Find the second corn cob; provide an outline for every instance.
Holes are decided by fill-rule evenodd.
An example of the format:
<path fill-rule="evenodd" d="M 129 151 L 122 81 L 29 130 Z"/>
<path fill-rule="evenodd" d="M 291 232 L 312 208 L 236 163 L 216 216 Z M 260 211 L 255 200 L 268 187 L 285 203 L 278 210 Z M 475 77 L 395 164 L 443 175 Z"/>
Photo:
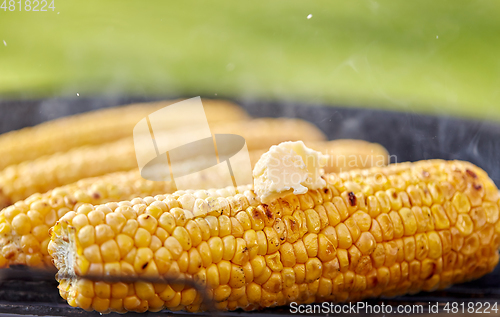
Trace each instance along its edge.
<path fill-rule="evenodd" d="M 479 277 L 491 271 L 497 265 L 500 234 L 498 190 L 484 171 L 467 162 L 433 160 L 323 176 L 328 185 L 301 195 L 290 194 L 267 205 L 261 203 L 250 188 L 239 194 L 223 189 L 216 191 L 189 191 L 103 206 L 90 206 L 68 213 L 53 227 L 49 250 L 59 271 L 58 276 L 60 293 L 70 305 L 102 312 L 157 311 L 162 309 L 196 311 L 207 309 L 211 301 L 219 310 L 233 310 L 240 307 L 249 310 L 291 303 L 305 303 L 329 301 L 342 302 L 383 295 L 390 296 L 440 288 Z M 135 282 L 105 281 L 110 277 L 137 278 Z M 176 282 L 147 281 L 152 277 L 168 277 Z M 200 292 L 184 280 L 199 283 L 204 291 Z"/>
<path fill-rule="evenodd" d="M 17 203 L 12 207 L 5 209 L 0 213 L 0 268 L 15 264 L 20 265 L 51 266 L 50 259 L 47 255 L 46 244 L 49 238 L 48 231 L 37 229 L 38 221 L 34 215 L 38 215 L 40 205 L 51 207 L 46 211 L 47 217 L 46 226 L 51 226 L 68 211 L 76 209 L 82 204 L 87 203 L 98 204 L 110 201 L 124 200 L 129 198 L 160 194 L 168 194 L 175 191 L 175 186 L 171 183 L 150 182 L 143 179 L 137 170 L 115 173 L 99 177 L 80 180 L 75 184 L 67 185 L 42 195 L 38 194 Z M 208 188 L 213 184 L 217 184 L 217 176 L 207 171 L 199 174 L 199 179 L 193 179 L 192 188 Z M 322 150 L 326 153 L 332 153 L 331 149 L 337 150 L 337 144 L 343 140 L 333 141 L 312 143 L 313 149 Z M 24 219 L 23 226 L 29 226 L 32 230 L 18 231 L 12 230 L 12 222 L 17 213 L 27 215 Z M 35 235 L 42 248 L 27 248 L 22 246 L 21 241 L 29 239 L 25 235 Z M 349 157 L 360 152 L 354 148 L 350 147 L 351 152 L 339 151 L 339 154 Z M 257 160 L 262 154 L 261 150 L 250 151 L 250 158 Z M 66 203 L 62 206 L 56 203 L 61 193 L 65 193 L 62 197 Z M 325 169 L 336 169 L 332 165 L 337 160 L 329 160 Z M 379 160 L 378 155 L 386 156 L 386 152 L 374 152 L 374 160 Z M 45 257 L 45 262 L 40 263 L 31 259 Z M 110 195 L 107 191 L 102 193 L 98 191 L 99 188 L 109 190 L 115 194 Z M 365 142 L 360 142 L 359 146 L 366 146 Z"/>
<path fill-rule="evenodd" d="M 98 176 L 114 172 L 130 170 L 137 167 L 136 155 L 132 138 L 124 138 L 115 142 L 98 145 L 75 148 L 67 152 L 46 156 L 33 161 L 24 162 L 17 165 L 12 165 L 0 172 L 0 208 L 4 207 L 23 199 L 34 193 L 43 193 L 53 188 L 69 184 L 83 178 Z M 264 148 L 266 149 L 275 144 L 285 141 L 303 139 L 311 141 L 321 141 L 325 139 L 324 134 L 311 123 L 298 119 L 276 119 L 264 118 L 246 121 L 230 122 L 221 122 L 212 125 L 212 133 L 228 133 L 240 135 L 245 138 L 249 150 Z"/>
<path fill-rule="evenodd" d="M 6 133 L 0 136 L 0 170 L 12 164 L 18 164 L 24 161 L 33 160 L 42 156 L 67 151 L 72 148 L 87 145 L 94 145 L 112 141 L 132 135 L 134 125 L 144 117 L 159 109 L 175 102 L 176 101 L 167 101 L 129 105 L 125 106 L 99 110 L 49 121 L 36 126 Z M 208 121 L 212 123 L 243 120 L 249 118 L 244 110 L 231 102 L 219 100 L 203 100 L 204 106 Z"/>

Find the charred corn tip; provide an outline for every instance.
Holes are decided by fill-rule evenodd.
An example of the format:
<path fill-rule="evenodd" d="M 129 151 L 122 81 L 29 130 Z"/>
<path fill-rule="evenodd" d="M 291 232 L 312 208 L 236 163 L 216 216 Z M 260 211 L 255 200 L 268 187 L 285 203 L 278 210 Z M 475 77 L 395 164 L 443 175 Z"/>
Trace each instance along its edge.
<path fill-rule="evenodd" d="M 240 307 L 248 310 L 279 305 L 328 301 L 344 302 L 382 295 L 390 296 L 440 288 L 475 278 L 490 272 L 497 264 L 500 233 L 498 190 L 483 170 L 465 162 L 434 160 L 326 175 L 327 186 L 301 195 L 290 195 L 266 205 L 260 203 L 250 188 L 238 194 L 228 189 L 205 191 L 189 191 L 99 206 L 86 205 L 75 212 L 66 214 L 54 227 L 49 248 L 59 272 L 60 292 L 70 305 L 103 312 L 156 311 L 162 309 L 196 311 L 207 309 L 204 298 L 221 310 L 232 310 Z M 107 276 L 144 278 L 165 276 L 178 278 L 175 283 L 154 283 L 147 280 L 115 282 L 104 281 Z M 202 293 L 184 281 L 194 281 L 204 289 Z"/>

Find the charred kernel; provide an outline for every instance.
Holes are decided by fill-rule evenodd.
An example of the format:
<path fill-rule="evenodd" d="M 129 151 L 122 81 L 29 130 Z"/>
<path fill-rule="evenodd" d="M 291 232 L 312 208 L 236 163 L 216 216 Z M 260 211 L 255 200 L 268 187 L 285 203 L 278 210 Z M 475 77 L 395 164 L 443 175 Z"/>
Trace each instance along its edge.
<path fill-rule="evenodd" d="M 299 232 L 299 237 L 301 237 L 307 233 L 308 231 L 307 227 L 307 223 L 305 213 L 301 210 L 296 210 L 293 214 L 292 216 L 295 218 L 298 228 Z"/>
<path fill-rule="evenodd" d="M 249 257 L 250 259 L 254 257 L 258 254 L 258 250 L 259 246 L 257 239 L 257 233 L 253 230 L 247 230 L 244 235 L 243 238 L 245 240 L 248 251 Z"/>
<path fill-rule="evenodd" d="M 246 244 L 245 240 L 241 238 L 237 238 L 236 241 L 236 245 L 235 254 L 232 260 L 232 263 L 239 265 L 244 265 L 249 259 L 249 251 Z"/>
<path fill-rule="evenodd" d="M 295 218 L 291 216 L 284 216 L 283 221 L 285 225 L 286 234 L 286 238 L 288 242 L 293 243 L 299 239 L 300 235 L 298 226 L 297 222 Z"/>
<path fill-rule="evenodd" d="M 280 241 L 277 233 L 274 229 L 269 227 L 265 227 L 264 230 L 265 235 L 267 240 L 267 254 L 270 254 L 275 252 L 278 251 L 280 245 Z"/>
<path fill-rule="evenodd" d="M 246 213 L 248 214 L 252 227 L 253 230 L 262 230 L 265 225 L 264 218 L 265 217 L 261 209 L 252 206 L 246 209 Z"/>
<path fill-rule="evenodd" d="M 280 242 L 281 243 L 285 242 L 287 238 L 287 233 L 286 226 L 284 222 L 281 218 L 276 218 L 274 225 L 273 223 L 273 228 L 276 232 L 278 236 L 278 238 Z"/>

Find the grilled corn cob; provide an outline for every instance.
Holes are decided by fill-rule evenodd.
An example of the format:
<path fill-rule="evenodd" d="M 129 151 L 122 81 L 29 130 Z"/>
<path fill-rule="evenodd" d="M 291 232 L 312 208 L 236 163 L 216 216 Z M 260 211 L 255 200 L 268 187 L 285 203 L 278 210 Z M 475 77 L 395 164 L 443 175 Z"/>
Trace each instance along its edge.
<path fill-rule="evenodd" d="M 113 141 L 128 136 L 132 137 L 133 126 L 140 120 L 149 114 L 178 100 L 139 104 L 94 111 L 87 113 L 57 119 L 32 127 L 6 133 L 0 136 L 0 170 L 7 166 L 62 151 L 67 151 L 72 148 L 85 145 L 100 144 Z M 231 102 L 219 100 L 203 100 L 208 121 L 211 123 L 242 120 L 248 117 L 245 111 Z"/>
<path fill-rule="evenodd" d="M 93 177 L 115 172 L 130 170 L 137 167 L 136 155 L 132 138 L 124 138 L 112 143 L 76 148 L 64 153 L 59 153 L 32 161 L 10 166 L 0 172 L 0 209 L 23 199 L 34 193 L 43 193 L 54 188 L 72 183 L 84 178 Z M 249 150 L 269 147 L 283 141 L 303 139 L 313 141 L 320 141 L 325 139 L 324 134 L 311 123 L 298 119 L 275 119 L 266 118 L 244 121 L 212 124 L 212 133 L 229 133 L 241 135 L 245 138 Z"/>
<path fill-rule="evenodd" d="M 72 184 L 57 188 L 44 194 L 35 194 L 26 199 L 4 209 L 0 213 L 0 268 L 16 264 L 27 265 L 37 267 L 52 267 L 51 258 L 48 254 L 47 247 L 49 240 L 48 230 L 64 215 L 71 210 L 79 210 L 90 204 L 103 204 L 109 202 L 148 196 L 173 191 L 172 183 L 166 182 L 154 182 L 141 179 L 138 170 L 129 172 L 115 173 L 100 177 L 84 179 Z"/>
<path fill-rule="evenodd" d="M 207 303 L 214 303 L 216 309 L 232 310 L 240 307 L 249 310 L 291 303 L 306 303 L 327 301 L 344 302 L 382 295 L 391 296 L 441 288 L 481 276 L 491 271 L 497 263 L 500 232 L 498 189 L 483 170 L 467 162 L 433 160 L 325 175 L 326 187 L 299 195 L 290 194 L 267 205 L 261 203 L 251 188 L 236 194 L 227 189 L 207 191 L 186 191 L 101 206 L 86 205 L 65 215 L 51 230 L 51 240 L 48 249 L 58 270 L 59 292 L 70 305 L 102 312 L 157 311 L 162 309 L 196 311 L 208 309 Z M 202 289 L 193 289 L 193 282 L 198 283 Z"/>
<path fill-rule="evenodd" d="M 85 203 L 99 204 L 109 201 L 116 201 L 130 198 L 163 193 L 168 194 L 176 190 L 173 183 L 163 183 L 149 182 L 143 179 L 137 170 L 132 171 L 115 173 L 96 178 L 84 179 L 75 184 L 65 186 L 56 189 L 43 195 L 37 194 L 27 199 L 23 202 L 19 202 L 13 207 L 8 208 L 0 213 L 0 235 L 0 267 L 5 267 L 14 264 L 51 266 L 46 250 L 42 251 L 38 248 L 33 249 L 34 252 L 24 252 L 28 249 L 21 245 L 21 241 L 29 238 L 23 236 L 36 234 L 37 241 L 46 247 L 49 236 L 47 230 L 34 229 L 37 225 L 37 218 L 29 217 L 30 221 L 27 225 L 32 229 L 19 235 L 8 228 L 12 228 L 13 210 L 17 210 L 24 215 L 38 215 L 40 205 L 50 206 L 50 210 L 45 213 L 49 215 L 45 224 L 49 227 L 67 212 L 74 209 Z M 203 171 L 191 186 L 195 188 L 209 188 L 209 184 L 217 184 L 217 175 L 213 175 L 210 171 Z M 336 148 L 336 143 L 342 140 L 322 142 L 312 143 L 315 149 L 323 149 Z M 65 204 L 60 206 L 55 202 L 59 201 L 53 197 L 59 197 L 61 193 L 65 193 L 64 198 Z M 251 157 L 261 156 L 262 151 L 257 150 L 249 152 Z M 98 188 L 111 188 L 112 196 L 108 192 L 100 193 Z M 30 259 L 47 256 L 44 262 L 37 262 Z M 357 153 L 354 148 L 352 155 Z M 343 154 L 350 156 L 349 152 Z"/>

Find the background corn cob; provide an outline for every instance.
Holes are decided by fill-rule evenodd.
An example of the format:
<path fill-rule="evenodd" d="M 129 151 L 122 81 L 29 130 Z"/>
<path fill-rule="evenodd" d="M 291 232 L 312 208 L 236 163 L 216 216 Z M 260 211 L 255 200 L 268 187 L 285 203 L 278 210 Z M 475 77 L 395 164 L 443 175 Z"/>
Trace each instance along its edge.
<path fill-rule="evenodd" d="M 224 189 L 216 191 L 187 191 L 104 206 L 86 206 L 75 212 L 67 213 L 52 229 L 49 250 L 59 271 L 58 276 L 60 293 L 70 305 L 103 312 L 114 311 L 157 311 L 163 309 L 196 311 L 206 309 L 202 294 L 183 281 L 197 282 L 205 289 L 207 298 L 217 309 L 232 310 L 241 307 L 248 310 L 286 304 L 291 302 L 304 303 L 327 301 L 345 302 L 381 295 L 389 296 L 447 287 L 451 284 L 476 278 L 491 271 L 497 263 L 500 231 L 498 189 L 483 170 L 467 162 L 434 160 L 326 175 L 327 187 L 300 195 L 289 195 L 268 205 L 261 204 L 250 189 L 236 195 Z M 140 281 L 140 278 L 162 277 L 176 278 L 175 282 L 167 283 Z M 105 276 L 139 278 L 134 282 L 105 282 Z"/>
<path fill-rule="evenodd" d="M 327 164 L 324 168 L 326 173 L 336 173 L 355 169 L 386 166 L 389 162 L 389 154 L 383 146 L 377 143 L 371 143 L 363 140 L 347 139 L 339 139 L 330 141 L 322 142 L 311 141 L 305 142 L 306 146 L 329 156 Z M 267 149 L 253 150 L 250 154 L 251 163 L 253 167 Z"/>
<path fill-rule="evenodd" d="M 14 131 L 0 135 L 0 170 L 9 165 L 16 164 L 29 160 L 33 160 L 42 156 L 70 150 L 72 148 L 85 145 L 93 145 L 113 141 L 128 136 L 132 137 L 133 128 L 140 119 L 157 110 L 179 100 L 138 104 L 99 110 L 49 121 L 36 126 Z M 243 120 L 248 118 L 246 112 L 238 106 L 228 101 L 216 100 L 202 100 L 209 123 Z"/>
<path fill-rule="evenodd" d="M 51 258 L 48 254 L 47 247 L 49 240 L 48 230 L 65 214 L 71 210 L 79 210 L 80 206 L 88 204 L 102 204 L 108 202 L 147 196 L 173 191 L 172 184 L 168 182 L 154 182 L 145 180 L 141 178 L 138 171 L 134 171 L 110 174 L 102 177 L 84 179 L 73 184 L 57 188 L 44 194 L 35 194 L 26 199 L 4 209 L 0 213 L 0 268 L 15 264 L 20 264 L 38 267 L 52 267 Z"/>
<path fill-rule="evenodd" d="M 16 165 L 9 166 L 0 173 L 0 209 L 15 202 L 26 198 L 33 193 L 43 193 L 51 189 L 71 183 L 84 178 L 98 176 L 114 172 L 130 170 L 137 167 L 134 145 L 132 138 L 124 138 L 115 142 L 98 145 L 76 148 L 64 153 L 59 153 Z M 320 141 L 325 139 L 324 134 L 311 123 L 298 119 L 274 119 L 266 118 L 253 120 L 212 124 L 212 133 L 231 133 L 240 135 L 245 138 L 249 150 L 266 148 L 284 141 L 290 141 L 302 139 L 313 141 Z"/>
<path fill-rule="evenodd" d="M 36 194 L 23 202 L 19 202 L 13 207 L 5 209 L 0 213 L 0 267 L 5 267 L 12 264 L 45 265 L 50 265 L 49 258 L 43 263 L 36 262 L 28 259 L 47 256 L 46 249 L 42 252 L 40 248 L 36 248 L 31 252 L 25 253 L 26 248 L 21 245 L 22 240 L 31 239 L 23 236 L 35 235 L 38 241 L 45 249 L 49 236 L 47 231 L 33 229 L 39 225 L 37 218 L 32 215 L 38 215 L 40 205 L 50 206 L 51 210 L 44 210 L 49 215 L 45 224 L 50 227 L 67 212 L 78 208 L 81 204 L 86 203 L 98 204 L 110 201 L 117 201 L 141 196 L 172 193 L 176 187 L 170 183 L 149 182 L 143 179 L 137 170 L 132 171 L 115 173 L 94 178 L 84 179 L 74 184 L 61 187 L 42 195 Z M 210 171 L 203 171 L 191 186 L 195 188 L 209 188 L 211 184 L 217 183 L 217 175 L 213 175 Z M 12 229 L 12 221 L 17 212 L 33 216 L 28 218 L 22 217 L 25 221 L 24 226 L 29 226 L 31 230 L 19 233 Z M 323 142 L 312 142 L 314 149 L 323 149 L 336 148 L 336 143 L 342 140 Z M 54 199 L 63 192 L 65 205 L 58 205 L 58 199 Z M 251 157 L 261 156 L 261 150 L 250 151 Z M 109 190 L 102 193 L 98 191 L 104 189 Z M 328 164 L 335 162 L 329 159 Z M 354 148 L 353 155 L 357 153 Z M 348 152 L 343 153 L 348 156 Z"/>

